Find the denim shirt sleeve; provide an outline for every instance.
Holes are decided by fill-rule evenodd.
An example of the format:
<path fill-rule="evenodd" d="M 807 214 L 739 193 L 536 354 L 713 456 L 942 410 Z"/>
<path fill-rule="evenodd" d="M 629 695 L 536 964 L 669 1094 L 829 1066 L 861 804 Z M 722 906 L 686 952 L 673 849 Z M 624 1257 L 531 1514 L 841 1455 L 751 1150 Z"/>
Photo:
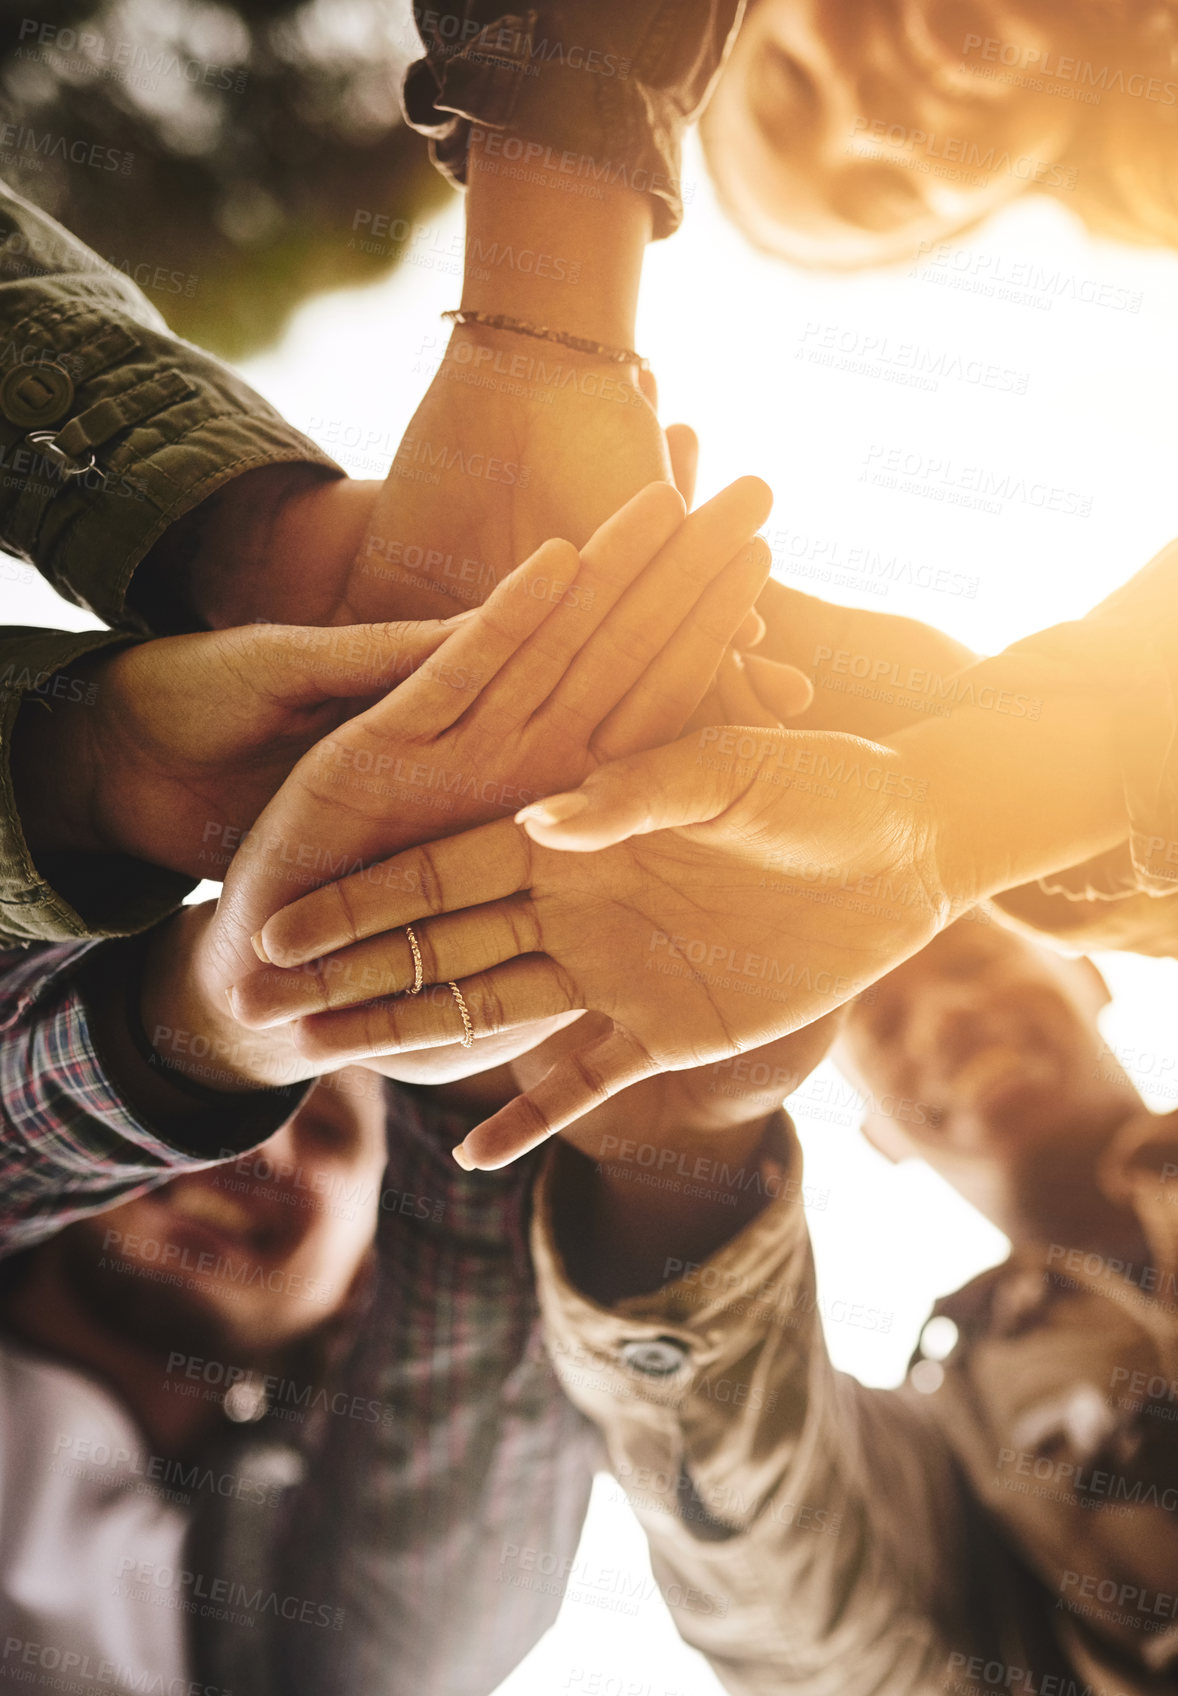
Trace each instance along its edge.
<path fill-rule="evenodd" d="M 504 173 L 519 176 L 540 160 L 569 176 L 570 187 L 591 194 L 596 183 L 619 183 L 654 197 L 656 238 L 673 233 L 683 216 L 680 164 L 682 134 L 704 105 L 744 9 L 744 0 L 558 0 L 519 12 L 505 12 L 495 0 L 415 0 L 415 15 L 426 53 L 407 73 L 402 99 L 408 122 L 430 138 L 434 160 L 453 181 L 463 183 L 472 130 L 488 131 L 486 151 Z"/>

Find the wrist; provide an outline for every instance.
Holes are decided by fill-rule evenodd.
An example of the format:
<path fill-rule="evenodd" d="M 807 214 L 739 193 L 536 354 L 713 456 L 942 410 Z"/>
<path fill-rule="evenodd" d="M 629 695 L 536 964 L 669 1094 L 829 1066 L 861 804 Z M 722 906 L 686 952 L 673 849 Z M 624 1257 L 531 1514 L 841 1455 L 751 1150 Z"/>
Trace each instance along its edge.
<path fill-rule="evenodd" d="M 720 1250 L 760 1214 L 769 1196 L 780 1192 L 780 1171 L 765 1172 L 768 1118 L 759 1118 L 723 1134 L 699 1138 L 686 1136 L 656 1150 L 639 1138 L 603 1141 L 600 1158 L 593 1162 L 562 1144 L 553 1182 L 554 1213 L 561 1250 L 573 1282 L 602 1306 L 659 1288 L 673 1276 L 675 1264 L 700 1263 Z"/>
<path fill-rule="evenodd" d="M 263 621 L 309 624 L 331 623 L 346 588 L 347 573 L 360 548 L 381 484 L 332 476 L 322 467 L 306 464 L 283 464 L 255 468 L 231 480 L 171 527 L 137 570 L 129 597 L 140 616 L 156 631 L 167 632 L 199 627 L 222 629 Z"/>
<path fill-rule="evenodd" d="M 207 1089 L 231 1095 L 276 1087 L 292 1082 L 290 1070 L 275 1051 L 276 1042 L 266 1034 L 247 1031 L 233 1018 L 207 954 L 207 943 L 216 912 L 215 902 L 183 908 L 153 934 L 142 967 L 139 1008 L 143 1029 L 165 1079 L 169 1072 Z M 304 1067 L 301 1076 L 312 1076 L 312 1068 Z"/>
<path fill-rule="evenodd" d="M 467 227 L 462 305 L 466 308 L 536 322 L 613 346 L 632 347 L 643 259 L 653 231 L 649 198 L 626 187 L 602 186 L 600 199 L 571 195 L 569 178 L 556 167 L 543 162 L 527 171 L 526 180 L 501 174 L 501 161 L 488 156 L 486 140 L 472 146 L 468 170 Z"/>
<path fill-rule="evenodd" d="M 1129 831 L 1112 713 L 1104 696 L 1079 677 L 1072 679 L 1019 658 L 1001 656 L 962 673 L 955 681 L 958 705 L 946 716 L 894 735 L 888 743 L 926 784 L 937 870 L 953 918 L 983 899 L 1104 852 L 1125 839 Z"/>
<path fill-rule="evenodd" d="M 29 693 L 22 702 L 15 721 L 10 754 L 10 768 L 16 806 L 29 852 L 35 863 L 48 854 L 90 854 L 116 851 L 106 835 L 101 819 L 101 736 L 102 695 L 108 681 L 102 675 L 119 655 L 108 650 L 81 657 L 52 675 L 45 693 Z"/>

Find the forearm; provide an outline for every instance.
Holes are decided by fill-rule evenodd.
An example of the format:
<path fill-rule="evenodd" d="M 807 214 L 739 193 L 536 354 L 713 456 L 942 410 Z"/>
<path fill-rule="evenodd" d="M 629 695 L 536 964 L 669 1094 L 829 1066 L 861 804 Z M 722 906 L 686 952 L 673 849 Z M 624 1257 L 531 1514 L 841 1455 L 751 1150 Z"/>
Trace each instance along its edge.
<path fill-rule="evenodd" d="M 314 625 L 338 622 L 337 609 L 345 593 L 348 573 L 359 551 L 381 483 L 333 477 L 316 465 L 294 465 L 260 467 L 233 479 L 168 530 L 136 571 L 128 596 L 129 604 L 152 630 L 223 629 L 262 621 Z"/>
<path fill-rule="evenodd" d="M 91 755 L 95 722 L 100 710 L 100 670 L 128 641 L 105 632 L 40 632 L 0 635 L 0 935 L 27 940 L 71 940 L 89 935 L 123 935 L 155 923 L 184 898 L 191 880 L 121 856 L 99 840 L 93 808 L 95 762 Z"/>
<path fill-rule="evenodd" d="M 131 1192 L 265 1141 L 294 1110 L 290 1097 L 277 1092 L 225 1095 L 213 1110 L 194 1111 L 191 1099 L 170 1090 L 152 1073 L 141 1079 L 110 1041 L 112 1021 L 124 1005 L 125 969 L 130 963 L 131 946 L 121 941 L 92 946 L 77 944 L 0 953 L 0 1014 L 5 1030 L 0 1059 L 0 1255 L 27 1248 L 75 1220 L 118 1204 Z"/>
<path fill-rule="evenodd" d="M 495 138 L 482 134 L 473 144 L 470 157 L 463 307 L 483 312 L 505 314 L 615 346 L 632 348 L 643 257 L 653 232 L 650 198 L 622 185 L 602 186 L 599 199 L 571 194 L 568 174 L 541 160 L 520 174 L 505 172 L 503 159 L 487 154 Z"/>
<path fill-rule="evenodd" d="M 553 1218 L 560 1249 L 572 1281 L 588 1298 L 606 1307 L 634 1295 L 659 1290 L 684 1264 L 700 1264 L 718 1251 L 758 1215 L 781 1172 L 763 1169 L 762 1151 L 768 1119 L 763 1116 L 722 1134 L 697 1135 L 688 1130 L 656 1146 L 643 1140 L 640 1120 L 631 1113 L 621 1113 L 616 1132 L 602 1136 L 600 1158 L 593 1162 L 566 1145 L 561 1147 L 553 1177 Z"/>
<path fill-rule="evenodd" d="M 961 704 L 948 715 L 890 737 L 888 742 L 910 766 L 914 781 L 923 781 L 937 839 L 937 861 L 954 916 L 985 897 L 1097 855 L 1126 838 L 1128 831 L 1114 712 L 1102 692 L 1014 654 L 1000 656 L 961 674 L 955 696 Z"/>

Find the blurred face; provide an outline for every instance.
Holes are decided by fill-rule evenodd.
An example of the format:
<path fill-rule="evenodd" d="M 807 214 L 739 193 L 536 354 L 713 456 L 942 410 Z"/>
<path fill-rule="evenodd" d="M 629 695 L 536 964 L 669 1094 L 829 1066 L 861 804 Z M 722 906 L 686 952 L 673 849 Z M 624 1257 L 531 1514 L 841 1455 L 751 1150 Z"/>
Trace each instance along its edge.
<path fill-rule="evenodd" d="M 385 1111 L 379 1079 L 352 1068 L 318 1085 L 290 1122 L 264 1145 L 225 1167 L 189 1175 L 65 1230 L 59 1240 L 65 1271 L 79 1300 L 109 1329 L 149 1348 L 217 1347 L 262 1353 L 282 1347 L 315 1329 L 340 1308 L 372 1240 L 385 1157 Z"/>
<path fill-rule="evenodd" d="M 1085 963 L 1060 958 L 994 926 L 963 921 L 885 979 L 855 1009 L 844 1030 L 843 1049 L 852 1069 L 873 1098 L 875 1109 L 924 1152 L 939 1148 L 956 1155 L 1025 1158 L 1033 1147 L 1057 1141 L 1076 1147 L 1096 1104 L 1103 1110 L 1124 1099 L 1125 1117 L 1142 1106 L 1124 1074 L 1111 1067 L 1095 1019 L 1103 988 Z"/>
<path fill-rule="evenodd" d="M 1054 161 L 1071 123 L 1062 103 L 1026 96 L 1015 80 L 990 77 L 977 40 L 1008 37 L 1033 52 L 1039 37 L 1021 17 L 951 0 L 889 6 L 857 0 L 754 0 L 700 128 L 718 192 L 743 230 L 758 246 L 804 266 L 851 269 L 897 261 L 974 223 L 1037 182 L 1051 187 L 1063 177 Z"/>

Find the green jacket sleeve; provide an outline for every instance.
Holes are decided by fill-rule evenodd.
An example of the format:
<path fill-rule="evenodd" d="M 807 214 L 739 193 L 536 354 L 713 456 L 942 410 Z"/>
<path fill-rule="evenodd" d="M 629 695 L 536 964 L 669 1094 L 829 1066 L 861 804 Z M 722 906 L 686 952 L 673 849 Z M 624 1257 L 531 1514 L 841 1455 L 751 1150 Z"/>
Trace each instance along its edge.
<path fill-rule="evenodd" d="M 325 475 L 343 475 L 339 467 L 215 357 L 171 335 L 156 311 L 133 284 L 44 214 L 0 183 L 0 546 L 35 565 L 60 593 L 117 628 L 144 629 L 125 601 L 132 573 L 165 530 L 234 477 L 260 466 L 296 462 L 322 467 Z"/>
<path fill-rule="evenodd" d="M 343 475 L 338 466 L 216 358 L 170 335 L 160 316 L 133 284 L 42 212 L 0 182 L 0 547 L 35 566 L 58 592 L 120 631 L 149 634 L 126 597 L 136 567 L 169 527 L 235 477 L 256 467 L 286 463 L 320 467 L 325 477 Z M 45 941 L 135 932 L 155 922 L 182 900 L 190 881 L 128 859 L 34 865 L 17 813 L 10 771 L 11 740 L 18 712 L 79 655 L 114 639 L 107 634 L 0 629 L 0 938 Z M 185 626 L 179 600 L 173 617 L 161 606 L 172 630 Z"/>

